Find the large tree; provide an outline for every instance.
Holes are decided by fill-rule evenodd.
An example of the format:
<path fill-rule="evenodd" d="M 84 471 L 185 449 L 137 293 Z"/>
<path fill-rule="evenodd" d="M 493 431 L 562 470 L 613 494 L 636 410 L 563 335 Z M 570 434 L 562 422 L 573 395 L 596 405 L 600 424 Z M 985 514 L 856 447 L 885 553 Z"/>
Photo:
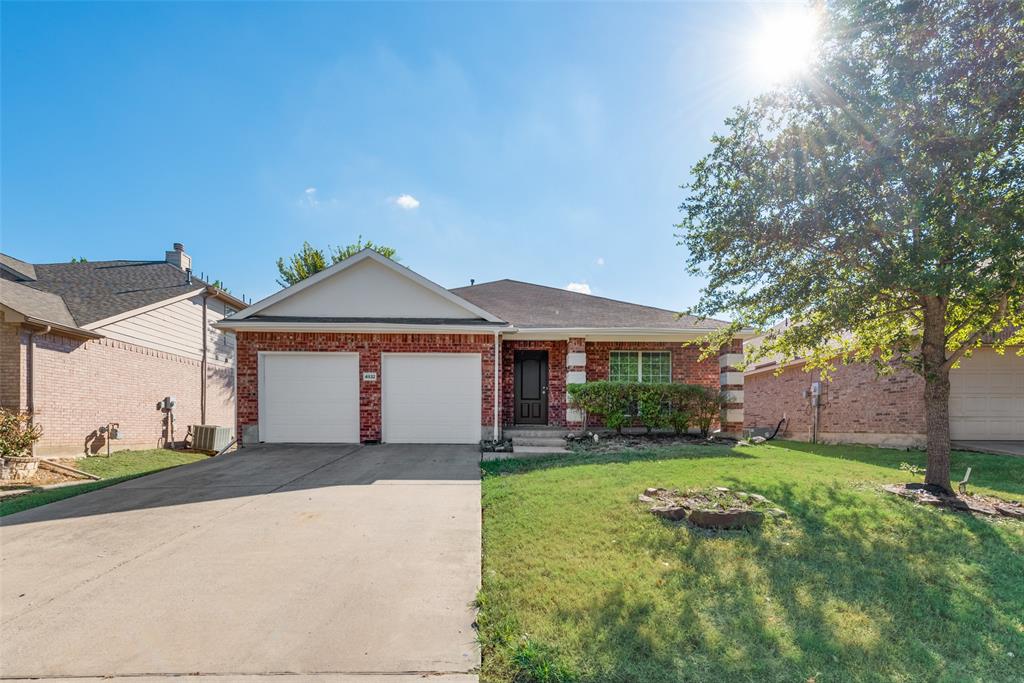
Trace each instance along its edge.
<path fill-rule="evenodd" d="M 384 245 L 376 244 L 368 239 L 365 243 L 360 235 L 355 243 L 342 247 L 336 247 L 328 246 L 326 251 L 311 245 L 307 240 L 300 250 L 286 259 L 282 257 L 278 259 L 276 263 L 280 276 L 277 281 L 280 286 L 285 287 L 291 286 L 332 265 L 346 259 L 364 249 L 371 249 L 388 258 L 397 260 L 395 249 Z"/>
<path fill-rule="evenodd" d="M 709 315 L 724 311 L 734 314 L 737 325 L 721 332 L 719 342 L 742 324 L 766 331 L 788 317 L 790 325 L 776 327 L 755 354 L 808 359 L 808 368 L 832 369 L 837 362 L 874 362 L 882 372 L 905 364 L 924 377 L 928 459 L 926 483 L 950 490 L 949 373 L 961 358 L 982 344 L 993 341 L 997 350 L 1024 342 L 1024 8 L 1020 0 L 836 0 L 820 5 L 820 38 L 815 58 L 801 77 L 749 101 L 726 120 L 726 132 L 713 137 L 713 150 L 693 167 L 678 233 L 690 251 L 689 271 L 709 277 L 696 312 Z"/>

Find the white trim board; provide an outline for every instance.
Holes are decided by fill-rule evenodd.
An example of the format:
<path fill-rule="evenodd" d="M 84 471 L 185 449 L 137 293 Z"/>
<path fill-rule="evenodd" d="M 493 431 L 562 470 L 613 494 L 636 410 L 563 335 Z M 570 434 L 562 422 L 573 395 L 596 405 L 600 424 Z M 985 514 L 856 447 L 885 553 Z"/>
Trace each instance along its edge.
<path fill-rule="evenodd" d="M 489 322 L 504 323 L 501 319 L 469 302 L 437 284 L 371 249 L 363 249 L 362 251 L 307 278 L 298 283 L 267 297 L 232 316 L 233 321 L 244 320 L 264 309 L 300 292 L 349 268 L 368 259 L 386 267 L 472 314 Z"/>

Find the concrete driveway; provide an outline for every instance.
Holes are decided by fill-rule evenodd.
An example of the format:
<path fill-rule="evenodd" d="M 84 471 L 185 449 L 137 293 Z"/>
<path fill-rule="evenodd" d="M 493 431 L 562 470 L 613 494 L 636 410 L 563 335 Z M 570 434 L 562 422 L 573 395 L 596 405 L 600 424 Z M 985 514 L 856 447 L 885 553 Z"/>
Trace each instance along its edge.
<path fill-rule="evenodd" d="M 149 476 L 0 519 L 0 673 L 7 677 L 216 675 L 219 682 L 261 674 L 291 674 L 349 680 L 392 680 L 382 674 L 431 675 L 431 681 L 470 681 L 479 662 L 471 607 L 480 583 L 480 503 L 478 450 L 467 446 L 294 446 L 261 446 Z"/>

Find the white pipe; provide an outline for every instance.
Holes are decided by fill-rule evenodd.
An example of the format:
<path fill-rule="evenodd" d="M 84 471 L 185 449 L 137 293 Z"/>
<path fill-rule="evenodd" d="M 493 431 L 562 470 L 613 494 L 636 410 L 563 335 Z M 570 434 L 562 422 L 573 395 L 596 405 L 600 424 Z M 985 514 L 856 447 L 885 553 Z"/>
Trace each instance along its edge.
<path fill-rule="evenodd" d="M 496 442 L 499 438 L 499 407 L 500 387 L 499 383 L 500 377 L 499 372 L 501 360 L 500 355 L 500 332 L 494 331 L 494 359 L 493 380 L 494 384 L 493 391 L 493 438 Z"/>

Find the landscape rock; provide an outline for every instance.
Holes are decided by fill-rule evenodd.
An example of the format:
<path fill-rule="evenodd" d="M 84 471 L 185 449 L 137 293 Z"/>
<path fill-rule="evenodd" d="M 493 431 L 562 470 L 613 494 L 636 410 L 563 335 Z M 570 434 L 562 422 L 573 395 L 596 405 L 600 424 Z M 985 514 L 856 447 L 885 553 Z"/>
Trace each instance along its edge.
<path fill-rule="evenodd" d="M 1018 501 L 1005 501 L 994 497 L 975 494 L 967 495 L 949 494 L 939 487 L 917 483 L 882 486 L 883 490 L 913 501 L 919 504 L 946 508 L 958 511 L 975 513 L 990 516 L 1000 515 L 1016 519 L 1024 519 L 1024 509 Z"/>
<path fill-rule="evenodd" d="M 779 508 L 773 508 L 766 510 L 767 514 L 773 517 L 780 518 L 784 518 L 788 516 L 787 512 Z"/>
<path fill-rule="evenodd" d="M 654 503 L 655 499 L 650 496 L 641 493 L 638 497 L 638 501 L 645 503 Z"/>
<path fill-rule="evenodd" d="M 766 442 L 767 440 L 765 437 L 761 436 L 753 436 L 750 441 L 755 444 L 762 444 Z"/>
<path fill-rule="evenodd" d="M 737 509 L 721 510 L 698 510 L 690 511 L 688 519 L 693 524 L 704 528 L 727 529 L 736 529 L 760 526 L 764 518 L 763 513 L 757 511 Z"/>
<path fill-rule="evenodd" d="M 687 508 L 681 505 L 664 504 L 651 507 L 649 511 L 656 516 L 674 521 L 679 521 L 687 518 L 689 511 Z"/>

